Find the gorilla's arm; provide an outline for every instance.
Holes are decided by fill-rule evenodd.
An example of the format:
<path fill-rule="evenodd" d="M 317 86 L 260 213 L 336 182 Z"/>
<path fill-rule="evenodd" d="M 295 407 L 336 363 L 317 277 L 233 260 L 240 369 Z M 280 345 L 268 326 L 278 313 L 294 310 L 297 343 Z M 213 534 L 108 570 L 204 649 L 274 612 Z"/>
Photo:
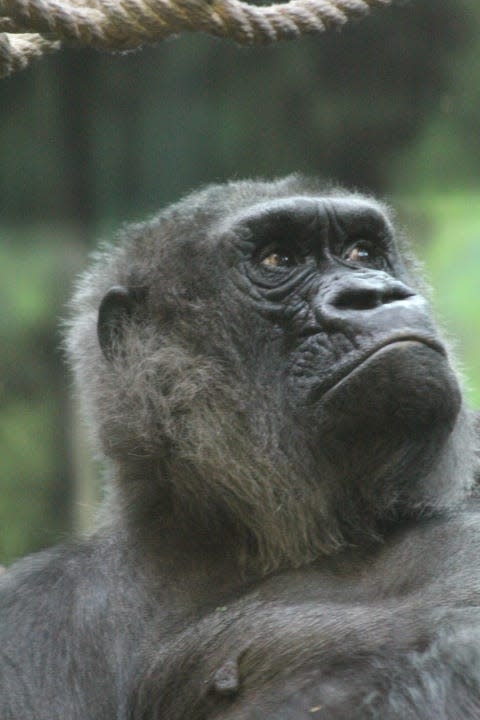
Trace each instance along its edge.
<path fill-rule="evenodd" d="M 448 719 L 477 720 L 480 712 L 480 575 L 477 558 L 480 551 L 479 512 L 471 511 L 447 522 L 429 522 L 398 538 L 394 546 L 359 562 L 352 571 L 350 555 L 329 565 L 278 575 L 265 581 L 245 597 L 216 610 L 163 646 L 134 694 L 132 718 L 146 720 L 220 718 L 224 720 L 305 720 L 314 716 L 326 720 L 393 720 L 408 719 L 437 720 Z"/>
<path fill-rule="evenodd" d="M 142 586 L 119 547 L 114 550 L 109 538 L 103 538 L 101 543 L 84 542 L 48 550 L 16 563 L 0 579 L 0 717 L 4 720 L 59 720 L 87 718 L 93 720 L 115 717 L 118 700 L 116 688 L 122 676 L 124 683 L 135 672 L 138 652 L 139 627 L 143 624 L 146 606 L 142 600 Z M 136 618 L 137 627 L 131 623 L 129 616 Z"/>

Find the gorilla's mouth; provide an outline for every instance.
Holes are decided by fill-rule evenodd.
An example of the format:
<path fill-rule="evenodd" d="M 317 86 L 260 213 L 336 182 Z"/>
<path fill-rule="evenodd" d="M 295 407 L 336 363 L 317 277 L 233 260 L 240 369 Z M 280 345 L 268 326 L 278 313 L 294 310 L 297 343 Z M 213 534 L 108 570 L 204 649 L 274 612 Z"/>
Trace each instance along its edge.
<path fill-rule="evenodd" d="M 324 397 L 335 391 L 339 386 L 349 382 L 349 380 L 361 372 L 366 365 L 374 359 L 379 359 L 379 356 L 384 354 L 393 350 L 400 352 L 413 349 L 415 345 L 426 348 L 439 355 L 445 360 L 447 356 L 446 350 L 443 344 L 436 339 L 432 337 L 413 334 L 404 334 L 389 338 L 369 349 L 367 353 L 361 357 L 353 364 L 344 369 L 340 376 L 335 378 L 333 383 L 326 388 L 322 389 L 321 396 Z M 385 368 L 388 369 L 389 363 L 385 360 Z"/>
<path fill-rule="evenodd" d="M 446 351 L 444 345 L 436 339 L 431 337 L 411 334 L 405 335 L 395 336 L 384 341 L 376 346 L 360 361 L 359 365 L 361 364 L 377 353 L 392 345 L 405 344 L 403 343 L 409 344 L 414 343 L 423 345 L 446 357 Z"/>

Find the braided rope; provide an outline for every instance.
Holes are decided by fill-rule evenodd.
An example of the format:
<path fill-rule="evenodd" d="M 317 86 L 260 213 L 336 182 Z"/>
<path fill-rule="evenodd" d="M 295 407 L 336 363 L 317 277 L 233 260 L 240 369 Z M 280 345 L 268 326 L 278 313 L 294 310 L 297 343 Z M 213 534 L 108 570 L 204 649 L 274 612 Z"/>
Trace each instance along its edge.
<path fill-rule="evenodd" d="M 294 38 L 303 34 L 323 32 L 327 27 L 344 24 L 351 17 L 365 13 L 373 6 L 390 4 L 393 0 L 294 0 L 276 5 L 256 6 L 239 0 L 0 0 L 0 78 L 28 66 L 31 59 L 56 50 L 63 44 L 94 47 L 112 51 L 122 51 L 137 48 L 146 43 L 152 43 L 183 31 L 202 32 L 222 38 L 229 38 L 243 45 L 267 44 L 280 40 Z"/>

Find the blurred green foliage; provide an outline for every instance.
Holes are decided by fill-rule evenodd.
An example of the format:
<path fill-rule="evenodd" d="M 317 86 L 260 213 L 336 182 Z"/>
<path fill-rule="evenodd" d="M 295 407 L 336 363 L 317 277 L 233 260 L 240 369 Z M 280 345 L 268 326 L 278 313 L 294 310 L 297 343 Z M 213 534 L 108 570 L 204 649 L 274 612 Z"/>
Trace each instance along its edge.
<path fill-rule="evenodd" d="M 419 234 L 422 227 L 426 237 L 417 237 L 418 252 L 424 261 L 428 276 L 433 287 L 433 304 L 444 326 L 451 337 L 458 352 L 460 368 L 464 371 L 468 395 L 472 404 L 480 409 L 480 192 L 452 192 L 418 196 L 408 204 Z"/>
<path fill-rule="evenodd" d="M 50 543 L 69 527 L 70 521 L 68 479 L 68 441 L 64 419 L 66 410 L 65 375 L 60 349 L 59 312 L 70 285 L 74 267 L 79 268 L 81 249 L 65 241 L 65 233 L 41 229 L 22 232 L 0 230 L 0 336 L 2 341 L 0 351 L 0 486 L 1 492 L 0 515 L 0 559 L 5 560 Z"/>
<path fill-rule="evenodd" d="M 410 4 L 396 3 L 341 31 L 267 48 L 245 50 L 204 37 L 188 36 L 127 56 L 109 56 L 86 51 L 63 51 L 0 83 L 0 343 L 0 563 L 55 541 L 72 525 L 74 498 L 87 499 L 92 493 L 78 491 L 84 476 L 83 451 L 77 449 L 78 428 L 72 428 L 70 395 L 60 348 L 59 319 L 74 275 L 96 235 L 107 235 L 124 220 L 139 218 L 201 183 L 246 176 L 276 176 L 297 170 L 334 179 L 343 184 L 399 198 L 435 289 L 434 302 L 445 324 L 459 340 L 458 353 L 466 372 L 471 402 L 480 407 L 480 141 L 480 6 L 477 0 L 417 0 Z"/>

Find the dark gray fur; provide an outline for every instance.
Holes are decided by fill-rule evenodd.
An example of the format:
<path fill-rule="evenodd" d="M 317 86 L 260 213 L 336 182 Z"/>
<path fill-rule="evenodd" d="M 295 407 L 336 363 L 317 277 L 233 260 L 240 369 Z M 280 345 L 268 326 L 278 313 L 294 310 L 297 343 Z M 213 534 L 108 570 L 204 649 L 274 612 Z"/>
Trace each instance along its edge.
<path fill-rule="evenodd" d="M 92 440 L 108 466 L 111 481 L 101 523 L 92 536 L 22 560 L 0 577 L 0 720 L 307 720 L 478 720 L 480 716 L 480 517 L 474 482 L 478 467 L 478 444 L 472 416 L 462 399 L 459 381 L 421 295 L 426 291 L 414 259 L 395 229 L 389 211 L 376 201 L 293 176 L 275 183 L 243 182 L 211 187 L 192 195 L 146 223 L 126 229 L 116 245 L 103 247 L 79 284 L 73 304 L 67 345 Z M 260 235 L 267 256 L 272 241 L 296 242 L 302 258 L 272 269 L 256 243 Z M 365 265 L 350 259 L 349 244 L 370 236 L 384 249 Z"/>

